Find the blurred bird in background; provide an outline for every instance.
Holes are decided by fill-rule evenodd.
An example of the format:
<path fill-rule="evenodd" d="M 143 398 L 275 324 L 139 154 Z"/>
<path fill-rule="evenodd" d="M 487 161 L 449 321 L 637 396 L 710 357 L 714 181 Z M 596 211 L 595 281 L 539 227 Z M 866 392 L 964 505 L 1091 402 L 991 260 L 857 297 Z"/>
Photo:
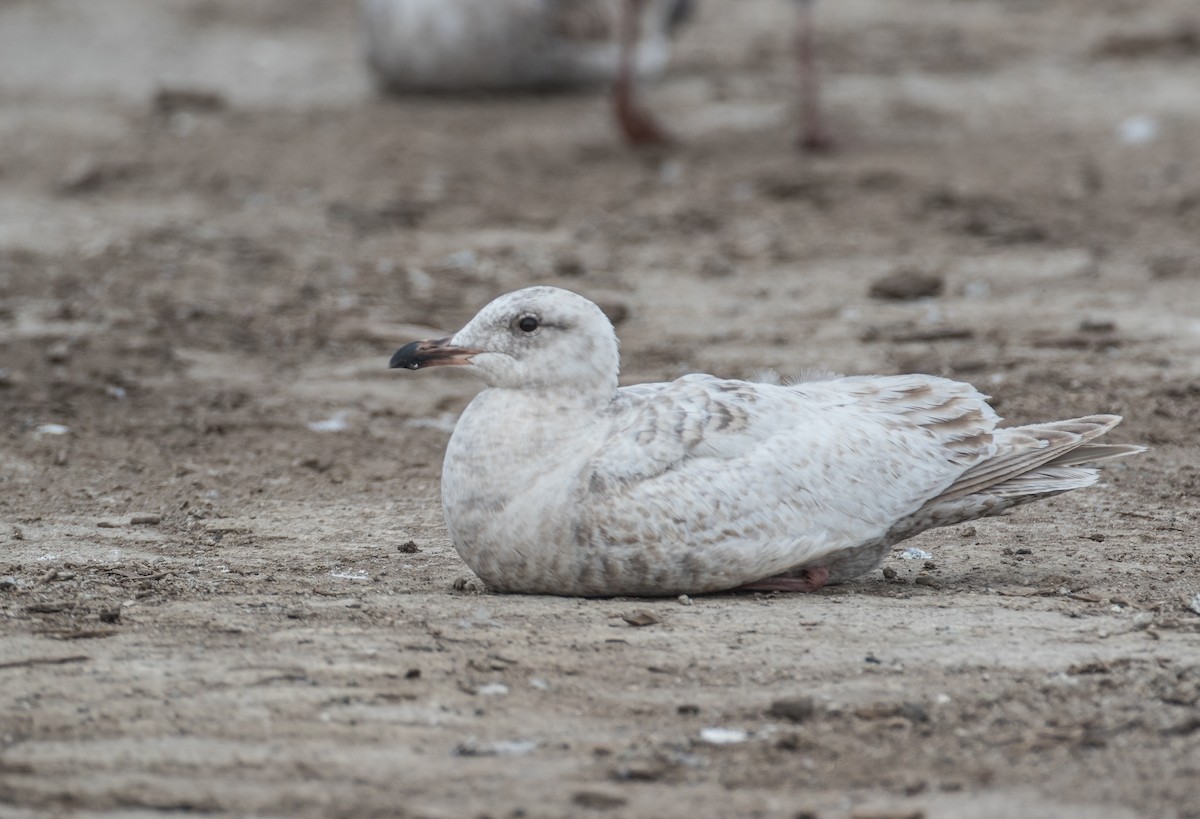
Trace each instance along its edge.
<path fill-rule="evenodd" d="M 361 8 L 367 61 L 381 87 L 390 92 L 548 91 L 610 84 L 615 123 L 627 143 L 635 147 L 671 143 L 670 136 L 639 98 L 637 83 L 660 76 L 669 62 L 672 36 L 694 11 L 694 0 L 362 0 Z M 803 125 L 798 145 L 807 150 L 820 150 L 830 146 L 820 121 L 811 0 L 794 0 L 797 6 L 795 45 L 799 75 L 800 108 Z"/>
<path fill-rule="evenodd" d="M 670 35 L 690 16 L 692 0 L 459 0 L 363 0 L 361 5 L 367 61 L 383 89 L 400 92 L 535 91 L 576 88 L 612 83 L 622 69 L 644 78 L 661 75 L 670 58 Z M 630 26 L 641 35 L 626 54 L 618 31 Z"/>
<path fill-rule="evenodd" d="M 635 56 L 643 35 L 641 28 L 647 5 L 655 0 L 623 0 L 623 17 L 619 31 L 620 61 L 612 92 L 616 121 L 627 142 L 633 146 L 663 144 L 671 141 L 666 131 L 660 127 L 647 109 L 638 102 L 635 85 Z M 813 14 L 814 0 L 794 0 L 797 10 L 794 41 L 799 79 L 801 130 L 797 145 L 804 151 L 825 151 L 833 146 L 821 123 Z"/>

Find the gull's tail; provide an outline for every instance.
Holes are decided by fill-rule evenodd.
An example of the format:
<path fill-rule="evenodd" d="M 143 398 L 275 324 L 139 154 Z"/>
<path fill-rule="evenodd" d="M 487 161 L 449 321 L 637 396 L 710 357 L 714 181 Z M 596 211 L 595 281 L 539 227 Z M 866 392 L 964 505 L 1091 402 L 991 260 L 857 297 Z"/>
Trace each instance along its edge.
<path fill-rule="evenodd" d="M 1015 506 L 1095 484 L 1099 479 L 1097 463 L 1145 451 L 1146 447 L 1135 445 L 1110 445 L 1090 443 L 1119 424 L 1121 417 L 1113 415 L 1095 415 L 1076 419 L 992 430 L 994 454 L 970 467 L 942 493 L 926 502 L 919 510 L 895 523 L 881 542 L 893 544 L 931 528 L 958 524 L 983 517 L 1004 514 Z"/>
<path fill-rule="evenodd" d="M 944 493 L 926 505 L 978 495 L 1014 500 L 1018 503 L 1093 485 L 1100 477 L 1093 464 L 1146 451 L 1144 446 L 1090 443 L 1118 425 L 1122 417 L 1113 415 L 1095 415 L 1076 419 L 1000 429 L 992 432 L 997 454 L 967 469 Z"/>
<path fill-rule="evenodd" d="M 1003 514 L 1022 504 L 1095 484 L 1100 476 L 1094 464 L 1145 451 L 1145 447 L 1134 445 L 1110 445 L 1091 443 L 1120 423 L 1121 417 L 1112 415 L 1096 415 L 1077 419 L 991 430 L 991 455 L 968 468 L 942 493 L 926 502 L 918 510 L 896 522 L 885 535 L 866 549 L 848 549 L 827 564 L 830 582 L 838 582 L 866 573 L 881 563 L 892 545 L 932 528 L 958 524 L 984 517 Z"/>

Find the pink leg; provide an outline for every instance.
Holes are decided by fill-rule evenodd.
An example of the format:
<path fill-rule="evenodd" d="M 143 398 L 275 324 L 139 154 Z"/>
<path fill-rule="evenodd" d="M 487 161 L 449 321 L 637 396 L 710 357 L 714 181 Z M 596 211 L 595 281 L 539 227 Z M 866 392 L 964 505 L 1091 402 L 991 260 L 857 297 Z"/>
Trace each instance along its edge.
<path fill-rule="evenodd" d="M 622 9 L 622 19 L 620 25 L 620 51 L 617 75 L 613 85 L 612 96 L 616 119 L 622 133 L 629 144 L 634 146 L 663 145 L 671 141 L 650 114 L 640 106 L 635 98 L 634 56 L 640 33 L 642 10 L 646 0 L 625 0 Z"/>
<path fill-rule="evenodd" d="M 743 591 L 772 591 L 795 592 L 813 592 L 824 586 L 828 580 L 830 573 L 826 567 L 816 567 L 803 570 L 798 576 L 778 576 L 766 578 L 739 586 L 734 590 Z"/>
<path fill-rule="evenodd" d="M 819 78 L 815 57 L 815 42 L 812 5 L 815 0 L 797 0 L 798 10 L 796 35 L 797 65 L 800 89 L 800 104 L 802 124 L 798 144 L 802 150 L 810 152 L 822 152 L 833 149 L 833 141 L 824 131 L 821 121 L 821 109 L 819 95 Z"/>

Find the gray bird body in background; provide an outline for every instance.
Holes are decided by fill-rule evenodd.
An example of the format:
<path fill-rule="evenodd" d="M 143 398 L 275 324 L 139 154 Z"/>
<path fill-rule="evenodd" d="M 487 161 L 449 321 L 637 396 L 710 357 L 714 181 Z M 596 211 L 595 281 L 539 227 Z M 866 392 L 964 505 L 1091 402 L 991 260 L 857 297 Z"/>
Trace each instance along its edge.
<path fill-rule="evenodd" d="M 534 91 L 559 89 L 612 83 L 618 72 L 621 48 L 617 34 L 625 13 L 624 0 L 361 0 L 361 17 L 366 59 L 381 86 L 396 92 Z M 670 57 L 670 35 L 689 16 L 692 0 L 649 0 L 639 12 L 641 36 L 635 50 L 634 66 L 638 76 L 653 77 L 662 74 Z"/>

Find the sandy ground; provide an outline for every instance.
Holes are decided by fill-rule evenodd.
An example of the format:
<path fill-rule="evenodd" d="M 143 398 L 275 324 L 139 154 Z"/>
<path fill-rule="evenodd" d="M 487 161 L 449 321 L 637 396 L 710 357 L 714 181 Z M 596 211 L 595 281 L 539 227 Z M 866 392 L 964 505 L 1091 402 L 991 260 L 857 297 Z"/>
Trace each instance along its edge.
<path fill-rule="evenodd" d="M 2 0 L 0 22 L 0 816 L 139 816 L 178 813 L 304 817 L 760 816 L 765 817 L 1200 817 L 1200 616 L 1188 604 L 1198 594 L 1200 339 L 1200 19 L 1192 2 L 987 2 L 854 0 L 820 5 L 828 107 L 841 150 L 818 159 L 795 154 L 787 2 L 706 3 L 651 98 L 682 144 L 667 154 L 632 156 L 615 142 L 602 96 L 379 100 L 358 63 L 353 4 L 339 0 Z M 981 385 L 1014 424 L 1105 411 L 1127 416 L 1113 439 L 1152 445 L 1150 453 L 1111 466 L 1099 487 L 914 541 L 931 559 L 890 559 L 887 572 L 811 595 L 720 595 L 688 601 L 514 597 L 486 593 L 450 548 L 437 502 L 441 455 L 455 417 L 478 386 L 456 372 L 387 372 L 386 359 L 401 342 L 458 326 L 493 295 L 536 281 L 564 285 L 600 300 L 620 321 L 626 383 L 702 370 L 745 378 L 759 369 L 945 373 Z M 901 301 L 870 296 L 872 282 L 904 270 L 941 277 L 941 295 Z"/>

